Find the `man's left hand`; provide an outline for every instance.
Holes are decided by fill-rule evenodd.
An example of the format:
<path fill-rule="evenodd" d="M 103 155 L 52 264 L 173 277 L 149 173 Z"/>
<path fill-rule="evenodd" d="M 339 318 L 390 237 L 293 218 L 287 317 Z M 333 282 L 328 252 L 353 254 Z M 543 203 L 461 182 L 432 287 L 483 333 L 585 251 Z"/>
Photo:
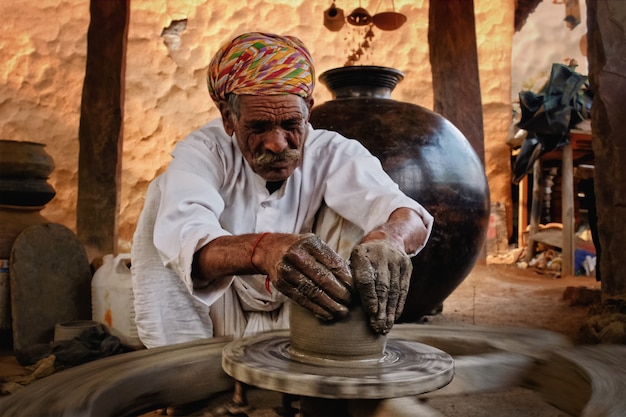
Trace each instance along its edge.
<path fill-rule="evenodd" d="M 384 240 L 373 240 L 359 244 L 353 249 L 350 259 L 350 265 L 355 285 L 360 294 L 362 305 L 366 314 L 370 319 L 370 326 L 379 334 L 387 334 L 391 329 L 396 319 L 402 313 L 408 292 L 412 270 L 412 264 L 408 255 L 401 249 Z"/>

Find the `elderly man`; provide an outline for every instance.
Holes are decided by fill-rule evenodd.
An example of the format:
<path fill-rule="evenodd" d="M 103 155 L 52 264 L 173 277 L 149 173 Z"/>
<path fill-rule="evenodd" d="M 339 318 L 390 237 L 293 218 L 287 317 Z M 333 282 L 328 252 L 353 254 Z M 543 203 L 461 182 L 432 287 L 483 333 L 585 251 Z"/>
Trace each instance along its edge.
<path fill-rule="evenodd" d="M 410 258 L 425 246 L 432 226 L 432 218 L 422 206 L 406 196 L 382 169 L 381 164 L 359 142 L 325 130 L 315 130 L 308 122 L 315 76 L 312 58 L 303 44 L 294 37 L 248 32 L 222 46 L 210 63 L 208 81 L 210 95 L 221 113 L 221 119 L 209 122 L 176 145 L 171 162 L 166 171 L 151 183 L 133 242 L 132 265 L 137 325 L 140 338 L 148 348 L 212 336 L 230 335 L 236 337 L 288 326 L 288 299 L 308 309 L 322 321 L 338 320 L 347 314 L 350 304 L 360 299 L 373 331 L 386 335 L 404 306 L 412 269 Z"/>

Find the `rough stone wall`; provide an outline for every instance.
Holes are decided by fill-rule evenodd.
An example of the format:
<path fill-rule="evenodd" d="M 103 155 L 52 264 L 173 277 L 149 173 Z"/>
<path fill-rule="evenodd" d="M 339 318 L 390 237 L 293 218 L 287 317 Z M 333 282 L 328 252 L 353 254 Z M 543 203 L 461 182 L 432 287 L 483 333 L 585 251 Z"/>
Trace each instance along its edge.
<path fill-rule="evenodd" d="M 505 206 L 507 217 L 507 231 L 510 236 L 512 232 L 512 212 L 510 149 L 506 143 L 507 134 L 511 121 L 511 77 L 505 74 L 511 74 L 511 44 L 514 31 L 514 7 L 502 7 L 501 2 L 495 2 L 487 0 L 475 0 L 475 10 L 477 34 L 477 43 L 483 114 L 485 161 L 485 169 L 489 185 L 491 203 Z"/>
<path fill-rule="evenodd" d="M 206 91 L 205 72 L 210 58 L 224 40 L 245 31 L 254 30 L 293 34 L 301 38 L 310 48 L 319 72 L 343 65 L 355 41 L 363 37 L 347 25 L 341 32 L 331 32 L 322 25 L 323 12 L 331 3 L 325 0 L 132 0 L 129 30 L 124 123 L 124 148 L 119 233 L 120 251 L 128 251 L 148 182 L 166 167 L 174 144 L 192 130 L 218 115 Z M 43 142 L 57 165 L 50 179 L 58 194 L 41 213 L 49 219 L 75 229 L 79 110 L 86 53 L 86 35 L 89 22 L 89 2 L 85 0 L 25 0 L 19 3 L 0 2 L 4 30 L 0 35 L 0 56 L 2 60 L 0 91 L 0 136 L 9 139 Z M 475 0 L 477 35 L 483 106 L 485 110 L 485 141 L 487 169 L 493 200 L 506 202 L 510 194 L 508 151 L 503 148 L 510 116 L 510 61 L 514 0 Z M 392 98 L 432 108 L 433 99 L 427 42 L 428 0 L 395 0 L 396 9 L 409 17 L 402 29 L 392 32 L 376 31 L 371 50 L 358 64 L 384 65 L 401 69 L 406 76 L 393 93 Z M 380 2 L 380 12 L 391 2 L 361 1 L 362 6 L 374 14 Z M 331 98 L 328 91 L 319 84 L 314 98 L 319 104 Z M 337 0 L 337 5 L 348 13 L 358 5 L 355 1 Z M 178 27 L 164 33 L 175 21 L 184 21 Z"/>

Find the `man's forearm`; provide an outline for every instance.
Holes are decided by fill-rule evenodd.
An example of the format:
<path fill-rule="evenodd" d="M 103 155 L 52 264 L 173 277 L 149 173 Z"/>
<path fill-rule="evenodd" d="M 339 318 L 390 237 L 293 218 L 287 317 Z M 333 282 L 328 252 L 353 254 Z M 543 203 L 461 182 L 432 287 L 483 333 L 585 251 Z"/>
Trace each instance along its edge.
<path fill-rule="evenodd" d="M 361 241 L 366 242 L 376 240 L 386 240 L 410 254 L 416 251 L 419 247 L 423 245 L 428 237 L 428 233 L 429 227 L 422 218 L 419 213 L 409 208 L 402 207 L 394 210 L 387 221 L 367 234 Z"/>
<path fill-rule="evenodd" d="M 246 234 L 235 236 L 223 236 L 216 238 L 200 249 L 195 253 L 192 271 L 192 278 L 196 286 L 205 286 L 217 279 L 225 276 L 239 274 L 249 274 L 260 273 L 255 268 L 250 261 L 254 246 L 260 236 L 259 234 Z"/>
<path fill-rule="evenodd" d="M 196 252 L 192 272 L 192 280 L 199 285 L 207 285 L 212 281 L 228 275 L 270 274 L 272 266 L 278 264 L 282 256 L 292 244 L 299 239 L 301 235 L 277 233 L 262 233 L 258 234 L 246 234 L 234 236 L 222 236 L 213 240 Z"/>

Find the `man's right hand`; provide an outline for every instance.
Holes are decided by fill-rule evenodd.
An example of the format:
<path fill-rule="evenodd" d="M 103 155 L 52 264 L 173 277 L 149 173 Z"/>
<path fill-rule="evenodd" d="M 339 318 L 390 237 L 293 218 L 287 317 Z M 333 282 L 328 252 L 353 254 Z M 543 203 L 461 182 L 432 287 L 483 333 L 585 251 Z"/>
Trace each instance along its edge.
<path fill-rule="evenodd" d="M 268 268 L 268 275 L 275 288 L 297 303 L 308 309 L 318 318 L 327 321 L 341 318 L 347 315 L 352 293 L 352 279 L 350 269 L 346 261 L 323 242 L 314 234 L 299 235 L 295 242 L 289 245 L 273 268 Z"/>

